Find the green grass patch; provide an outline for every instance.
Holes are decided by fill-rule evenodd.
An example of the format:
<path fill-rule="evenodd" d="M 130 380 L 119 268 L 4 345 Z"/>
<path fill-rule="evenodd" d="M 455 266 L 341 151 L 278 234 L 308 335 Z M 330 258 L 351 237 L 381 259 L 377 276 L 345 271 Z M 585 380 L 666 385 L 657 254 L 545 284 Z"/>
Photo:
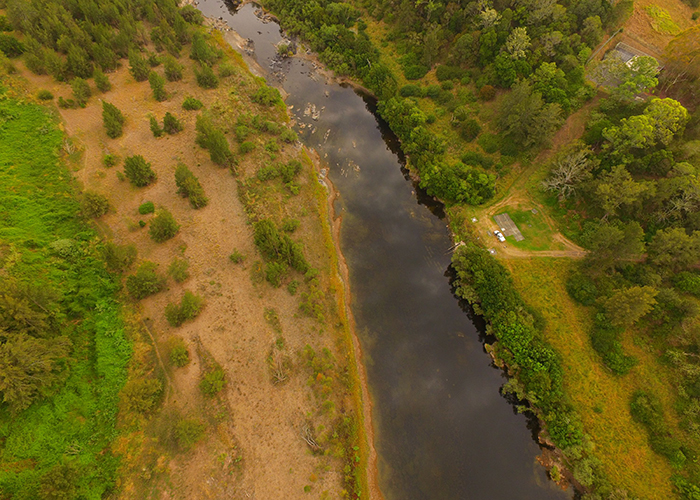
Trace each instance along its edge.
<path fill-rule="evenodd" d="M 659 33 L 673 36 L 678 35 L 682 31 L 672 18 L 668 11 L 656 5 L 650 5 L 644 8 L 646 12 L 651 18 L 651 24 L 653 29 Z"/>
<path fill-rule="evenodd" d="M 34 104 L 23 104 L 6 96 L 0 102 L 0 280 L 2 286 L 29 285 L 46 294 L 50 328 L 40 333 L 44 338 L 67 337 L 71 345 L 71 354 L 60 362 L 58 382 L 40 394 L 28 408 L 13 414 L 5 403 L 0 406 L 0 435 L 3 444 L 0 459 L 0 490 L 6 498 L 40 498 L 40 490 L 62 466 L 72 470 L 63 486 L 77 498 L 101 498 L 114 487 L 119 460 L 110 451 L 112 442 L 117 435 L 116 422 L 119 393 L 126 380 L 131 347 L 115 296 L 119 286 L 107 271 L 98 251 L 100 244 L 97 234 L 78 216 L 79 204 L 69 171 L 58 155 L 63 139 L 51 110 Z"/>
<path fill-rule="evenodd" d="M 520 249 L 533 251 L 556 250 L 564 249 L 559 243 L 553 241 L 552 236 L 553 232 L 542 213 L 538 209 L 537 213 L 533 213 L 531 209 L 527 210 L 519 208 L 515 209 L 508 207 L 499 213 L 508 213 L 517 226 L 524 238 L 524 240 L 517 242 L 513 236 L 506 236 L 507 241 L 515 247 Z"/>

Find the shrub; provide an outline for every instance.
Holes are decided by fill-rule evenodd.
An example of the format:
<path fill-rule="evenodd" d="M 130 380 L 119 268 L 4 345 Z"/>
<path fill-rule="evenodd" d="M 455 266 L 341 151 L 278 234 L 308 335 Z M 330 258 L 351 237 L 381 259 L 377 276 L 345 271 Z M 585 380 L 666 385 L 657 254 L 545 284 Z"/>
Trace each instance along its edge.
<path fill-rule="evenodd" d="M 287 272 L 288 266 L 285 262 L 277 261 L 271 261 L 266 264 L 265 271 L 265 276 L 266 280 L 276 288 L 281 287 L 281 281 L 284 276 Z"/>
<path fill-rule="evenodd" d="M 413 84 L 409 84 L 404 86 L 400 89 L 399 94 L 403 97 L 421 97 L 422 93 L 422 90 L 420 85 Z"/>
<path fill-rule="evenodd" d="M 154 213 L 155 210 L 154 203 L 150 201 L 147 201 L 140 205 L 138 209 L 139 214 L 144 215 L 152 213 Z"/>
<path fill-rule="evenodd" d="M 186 291 L 182 299 L 180 304 L 168 303 L 165 310 L 165 315 L 167 320 L 170 325 L 176 327 L 180 326 L 186 321 L 193 319 L 199 315 L 204 304 L 204 298 L 189 291 Z"/>
<path fill-rule="evenodd" d="M 165 286 L 165 279 L 156 273 L 157 264 L 145 260 L 139 267 L 135 274 L 126 278 L 126 287 L 128 292 L 132 299 L 139 300 L 161 291 Z"/>
<path fill-rule="evenodd" d="M 91 191 L 84 192 L 81 204 L 81 209 L 84 215 L 93 218 L 98 218 L 106 214 L 109 210 L 110 206 L 107 197 L 101 194 Z"/>
<path fill-rule="evenodd" d="M 288 128 L 286 128 L 281 132 L 280 136 L 280 140 L 281 140 L 286 143 L 290 143 L 290 144 L 295 142 L 298 141 L 298 135 L 292 130 Z"/>
<path fill-rule="evenodd" d="M 94 71 L 93 76 L 96 86 L 99 91 L 103 93 L 108 92 L 112 88 L 111 84 L 107 76 L 102 70 L 98 68 Z"/>
<path fill-rule="evenodd" d="M 157 138 L 162 137 L 164 131 L 163 130 L 160 126 L 159 122 L 158 121 L 153 115 L 149 116 L 150 129 L 153 135 L 153 136 Z"/>
<path fill-rule="evenodd" d="M 486 169 L 492 167 L 494 163 L 492 159 L 481 154 L 477 152 L 470 152 L 472 151 L 466 153 L 461 157 L 461 161 L 466 165 L 476 166 L 480 166 Z"/>
<path fill-rule="evenodd" d="M 177 367 L 185 367 L 190 361 L 189 352 L 182 337 L 171 337 L 168 342 L 169 348 L 169 357 L 171 364 Z"/>
<path fill-rule="evenodd" d="M 500 147 L 500 152 L 502 156 L 515 157 L 519 154 L 520 150 L 519 146 L 517 145 L 515 141 L 507 140 L 509 141 L 503 141 Z"/>
<path fill-rule="evenodd" d="M 213 162 L 222 166 L 229 166 L 233 164 L 234 159 L 229 147 L 228 142 L 223 132 L 214 126 L 209 118 L 202 116 L 198 116 L 196 124 L 197 135 L 195 140 L 199 146 L 208 149 L 210 153 L 210 157 Z"/>
<path fill-rule="evenodd" d="M 450 80 L 460 80 L 464 75 L 464 71 L 461 67 L 443 65 L 439 65 L 436 70 L 436 76 L 438 81 L 442 82 Z"/>
<path fill-rule="evenodd" d="M 694 12 L 693 13 L 691 16 L 691 19 L 694 21 L 700 18 L 700 12 L 698 11 Z"/>
<path fill-rule="evenodd" d="M 253 142 L 249 141 L 244 141 L 246 142 L 241 143 L 239 147 L 239 152 L 242 154 L 247 154 L 247 153 L 252 151 L 255 149 L 255 145 Z"/>
<path fill-rule="evenodd" d="M 175 435 L 178 445 L 181 449 L 186 451 L 191 449 L 196 443 L 202 439 L 205 431 L 205 424 L 198 419 L 192 418 L 190 419 L 185 419 L 178 422 L 175 429 Z"/>
<path fill-rule="evenodd" d="M 186 165 L 179 163 L 175 172 L 175 181 L 178 188 L 178 192 L 181 196 L 189 198 L 191 206 L 196 209 L 206 206 L 208 203 L 208 199 L 205 194 L 203 189 L 197 178 L 189 169 Z"/>
<path fill-rule="evenodd" d="M 460 128 L 460 134 L 462 138 L 468 142 L 472 141 L 478 136 L 481 131 L 481 127 L 475 119 L 471 118 L 463 122 Z"/>
<path fill-rule="evenodd" d="M 200 70 L 195 69 L 196 80 L 199 86 L 206 89 L 212 89 L 218 87 L 219 82 L 218 78 L 215 74 L 210 66 L 203 64 Z"/>
<path fill-rule="evenodd" d="M 680 290 L 700 298 L 700 274 L 697 273 L 684 271 L 677 274 L 672 278 L 674 285 Z"/>
<path fill-rule="evenodd" d="M 265 106 L 270 107 L 282 102 L 282 100 L 278 90 L 275 88 L 266 85 L 262 85 L 251 97 L 252 101 L 258 104 Z"/>
<path fill-rule="evenodd" d="M 204 395 L 212 397 L 217 394 L 222 390 L 226 383 L 225 375 L 223 369 L 218 366 L 212 370 L 208 371 L 200 382 L 200 388 Z"/>
<path fill-rule="evenodd" d="M 50 91 L 43 89 L 37 93 L 37 98 L 44 101 L 52 100 L 54 98 L 53 94 Z"/>
<path fill-rule="evenodd" d="M 79 106 L 78 105 L 73 99 L 64 99 L 61 95 L 58 100 L 58 106 L 62 109 L 75 109 Z"/>
<path fill-rule="evenodd" d="M 479 138 L 477 142 L 482 149 L 487 153 L 492 154 L 498 151 L 501 143 L 500 138 L 496 135 L 488 133 L 483 133 Z"/>
<path fill-rule="evenodd" d="M 441 87 L 438 85 L 431 85 L 426 88 L 426 96 L 432 99 L 436 99 L 438 98 L 442 91 Z"/>
<path fill-rule="evenodd" d="M 124 245 L 117 245 L 111 242 L 107 242 L 104 247 L 102 253 L 107 269 L 112 272 L 123 272 L 129 269 L 135 260 L 137 255 L 137 250 L 134 244 Z"/>
<path fill-rule="evenodd" d="M 144 187 L 154 182 L 157 178 L 156 174 L 152 169 L 150 163 L 145 161 L 142 155 L 134 155 L 126 158 L 124 162 L 124 174 L 129 181 L 136 187 Z"/>
<path fill-rule="evenodd" d="M 149 53 L 147 60 L 148 63 L 150 67 L 155 67 L 159 66 L 162 62 L 160 56 L 156 53 Z"/>
<path fill-rule="evenodd" d="M 271 153 L 277 153 L 280 151 L 280 147 L 276 140 L 275 139 L 271 139 L 265 143 L 264 148 L 267 151 Z"/>
<path fill-rule="evenodd" d="M 407 80 L 417 80 L 422 78 L 428 73 L 429 69 L 427 66 L 419 65 L 411 65 L 403 69 L 405 76 Z"/>
<path fill-rule="evenodd" d="M 78 105 L 83 108 L 86 107 L 88 100 L 91 96 L 91 91 L 89 85 L 87 81 L 81 78 L 75 77 L 71 82 L 71 87 L 74 98 Z"/>
<path fill-rule="evenodd" d="M 146 413 L 154 409 L 162 392 L 162 383 L 157 379 L 151 379 L 137 378 L 128 381 L 122 390 L 122 401 L 126 410 L 141 413 Z"/>
<path fill-rule="evenodd" d="M 183 66 L 178 63 L 172 56 L 167 56 L 164 62 L 164 73 L 167 80 L 171 82 L 178 81 L 182 80 L 183 74 Z"/>
<path fill-rule="evenodd" d="M 287 219 L 283 221 L 282 228 L 283 231 L 291 233 L 295 231 L 299 226 L 300 225 L 300 221 L 296 219 Z"/>
<path fill-rule="evenodd" d="M 110 168 L 117 165 L 120 158 L 116 155 L 110 154 L 105 154 L 102 161 L 105 168 Z"/>
<path fill-rule="evenodd" d="M 231 63 L 230 63 L 224 62 L 226 63 L 222 63 L 219 67 L 219 75 L 221 78 L 225 78 L 233 75 L 237 73 L 237 69 L 236 66 Z"/>
<path fill-rule="evenodd" d="M 189 96 L 187 96 L 184 100 L 182 105 L 183 109 L 188 110 L 198 110 L 202 108 L 203 107 L 203 103 L 193 97 Z"/>
<path fill-rule="evenodd" d="M 24 45 L 18 40 L 13 36 L 2 33 L 0 36 L 0 51 L 5 54 L 8 58 L 14 58 L 18 57 L 24 53 L 25 49 Z"/>
<path fill-rule="evenodd" d="M 593 347 L 601 357 L 605 365 L 609 368 L 617 375 L 623 375 L 629 372 L 637 363 L 637 359 L 624 353 L 621 343 L 619 339 L 622 333 L 623 329 L 612 325 L 605 314 L 597 313 L 591 336 L 591 342 Z"/>
<path fill-rule="evenodd" d="M 104 127 L 109 138 L 116 138 L 122 135 L 122 130 L 125 119 L 120 110 L 113 105 L 103 100 L 103 109 L 102 114 Z"/>
<path fill-rule="evenodd" d="M 186 5 L 180 8 L 180 13 L 185 21 L 191 24 L 199 25 L 203 24 L 204 18 L 201 12 L 192 5 Z"/>
<path fill-rule="evenodd" d="M 190 275 L 188 271 L 189 263 L 185 259 L 181 259 L 175 258 L 170 264 L 168 268 L 168 273 L 177 283 L 181 283 L 185 281 Z"/>
<path fill-rule="evenodd" d="M 192 38 L 190 58 L 199 62 L 205 65 L 212 65 L 218 60 L 221 54 L 215 49 L 207 43 L 203 34 L 199 32 L 195 32 Z"/>
<path fill-rule="evenodd" d="M 240 251 L 236 250 L 234 250 L 232 254 L 229 255 L 229 260 L 234 263 L 236 264 L 240 263 L 244 261 L 246 257 Z"/>
<path fill-rule="evenodd" d="M 133 48 L 129 50 L 129 71 L 137 82 L 141 82 L 147 80 L 151 72 L 150 67 L 147 61 L 138 50 Z"/>
<path fill-rule="evenodd" d="M 484 85 L 479 91 L 479 98 L 484 101 L 490 101 L 494 99 L 496 95 L 496 90 L 493 86 L 489 85 Z"/>
<path fill-rule="evenodd" d="M 155 242 L 160 243 L 168 240 L 174 237 L 178 233 L 180 228 L 173 216 L 167 209 L 161 209 L 155 217 L 151 221 L 149 229 L 149 235 Z"/>
<path fill-rule="evenodd" d="M 154 99 L 159 102 L 165 101 L 167 98 L 167 93 L 164 87 L 165 81 L 159 74 L 154 71 L 151 71 L 148 76 L 149 83 L 151 88 Z"/>
<path fill-rule="evenodd" d="M 173 115 L 169 112 L 166 112 L 163 121 L 163 127 L 164 131 L 170 135 L 173 135 L 183 130 L 183 126 L 179 120 Z"/>
<path fill-rule="evenodd" d="M 448 80 L 449 81 L 446 81 L 441 84 L 441 88 L 445 91 L 450 91 L 454 89 L 454 84 L 453 82 Z"/>
<path fill-rule="evenodd" d="M 594 305 L 598 296 L 598 291 L 594 282 L 587 275 L 580 273 L 575 273 L 568 278 L 566 284 L 566 289 L 568 293 L 574 300 L 583 305 L 588 306 Z"/>

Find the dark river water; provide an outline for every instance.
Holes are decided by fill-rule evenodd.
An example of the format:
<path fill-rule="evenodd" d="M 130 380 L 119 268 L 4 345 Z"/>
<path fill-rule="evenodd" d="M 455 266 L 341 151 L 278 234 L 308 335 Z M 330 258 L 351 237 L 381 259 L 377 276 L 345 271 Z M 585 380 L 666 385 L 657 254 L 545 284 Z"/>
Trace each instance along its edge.
<path fill-rule="evenodd" d="M 306 145 L 317 150 L 327 164 L 330 178 L 341 194 L 337 208 L 342 214 L 341 246 L 349 266 L 353 308 L 363 349 L 374 410 L 373 417 L 379 461 L 380 487 L 387 500 L 454 499 L 495 500 L 543 500 L 572 498 L 572 492 L 563 492 L 547 479 L 544 469 L 535 461 L 539 451 L 525 417 L 514 412 L 514 407 L 499 393 L 505 379 L 483 349 L 482 326 L 464 310 L 451 292 L 448 274 L 451 242 L 439 205 L 429 203 L 405 175 L 395 137 L 373 112 L 373 101 L 344 86 L 326 83 L 309 62 L 296 57 L 279 63 L 274 46 L 282 38 L 278 24 L 261 21 L 254 13 L 256 7 L 249 3 L 234 14 L 221 0 L 199 0 L 199 7 L 208 17 L 222 17 L 240 36 L 253 40 L 256 59 L 267 73 L 268 82 L 289 92 L 288 103 L 297 122 L 300 137 Z"/>

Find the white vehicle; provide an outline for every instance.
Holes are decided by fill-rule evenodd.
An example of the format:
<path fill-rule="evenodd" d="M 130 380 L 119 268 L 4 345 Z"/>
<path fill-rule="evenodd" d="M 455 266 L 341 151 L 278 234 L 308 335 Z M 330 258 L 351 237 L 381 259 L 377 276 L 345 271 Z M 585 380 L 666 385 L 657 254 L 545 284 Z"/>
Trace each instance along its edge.
<path fill-rule="evenodd" d="M 500 242 L 505 242 L 506 240 L 506 239 L 502 233 L 500 231 L 496 230 L 495 232 L 494 230 L 494 234 Z"/>

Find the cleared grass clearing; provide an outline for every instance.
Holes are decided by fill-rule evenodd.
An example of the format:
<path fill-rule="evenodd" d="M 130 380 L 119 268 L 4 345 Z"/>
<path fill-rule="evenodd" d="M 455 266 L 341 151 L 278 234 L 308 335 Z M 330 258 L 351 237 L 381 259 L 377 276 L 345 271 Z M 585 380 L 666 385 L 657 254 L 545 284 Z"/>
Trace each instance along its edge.
<path fill-rule="evenodd" d="M 618 377 L 606 370 L 590 344 L 588 333 L 591 321 L 590 311 L 572 301 L 565 290 L 565 278 L 573 262 L 561 259 L 510 259 L 501 262 L 511 270 L 515 285 L 527 303 L 538 309 L 546 320 L 545 337 L 562 356 L 565 375 L 565 386 L 573 405 L 581 416 L 585 430 L 595 446 L 595 453 L 612 483 L 627 490 L 635 497 L 651 499 L 674 498 L 673 487 L 669 479 L 673 472 L 667 461 L 652 451 L 648 444 L 646 431 L 632 420 L 629 410 L 629 401 L 634 391 L 643 388 L 652 391 L 664 402 L 666 417 L 671 416 L 672 387 L 652 355 L 633 345 L 629 337 L 625 338 L 624 349 L 638 357 L 640 363 L 626 377 Z"/>

